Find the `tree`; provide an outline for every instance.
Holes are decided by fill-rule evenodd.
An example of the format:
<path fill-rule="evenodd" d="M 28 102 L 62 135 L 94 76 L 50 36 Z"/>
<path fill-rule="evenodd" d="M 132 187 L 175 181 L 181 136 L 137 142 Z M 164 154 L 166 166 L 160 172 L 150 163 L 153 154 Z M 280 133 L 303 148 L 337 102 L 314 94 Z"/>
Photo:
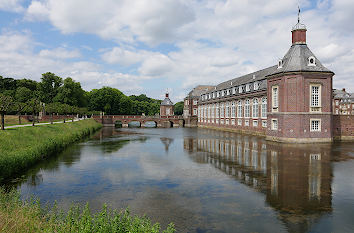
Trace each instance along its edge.
<path fill-rule="evenodd" d="M 126 96 L 120 91 L 117 89 L 109 87 L 104 87 L 100 89 L 93 89 L 89 94 L 89 109 L 95 111 L 101 111 L 106 113 L 107 114 L 127 114 L 128 110 L 131 110 L 129 109 L 125 109 L 131 107 L 131 100 L 128 101 Z"/>
<path fill-rule="evenodd" d="M 178 102 L 174 105 L 174 114 L 177 115 L 181 115 L 183 114 L 184 102 L 182 101 Z"/>
<path fill-rule="evenodd" d="M 42 73 L 41 84 L 40 82 L 41 101 L 43 101 L 45 103 L 49 103 L 53 102 L 53 98 L 58 94 L 60 86 L 61 87 L 63 83 L 63 82 L 62 78 L 59 77 L 52 73 L 48 72 L 43 74 Z"/>
<path fill-rule="evenodd" d="M 10 108 L 13 103 L 13 98 L 10 96 L 4 95 L 0 93 L 0 105 L 1 123 L 1 129 L 4 130 L 5 124 L 5 115 Z"/>
<path fill-rule="evenodd" d="M 35 124 L 37 114 L 40 112 L 41 108 L 41 106 L 39 98 L 35 96 L 36 97 L 34 97 L 30 100 L 29 101 L 27 107 L 28 111 L 32 113 L 32 126 L 36 125 Z"/>
<path fill-rule="evenodd" d="M 51 124 L 53 124 L 53 114 L 59 112 L 60 110 L 60 105 L 62 104 L 58 103 L 50 103 L 48 104 L 47 104 L 45 108 L 47 113 L 49 113 L 51 117 L 50 120 Z"/>
<path fill-rule="evenodd" d="M 33 92 L 29 89 L 26 87 L 18 87 L 16 90 L 15 99 L 16 103 L 15 101 L 14 108 L 15 110 L 18 115 L 19 124 L 21 124 L 21 114 L 28 104 L 28 102 L 31 98 L 33 94 Z"/>
<path fill-rule="evenodd" d="M 59 88 L 58 91 L 57 95 L 54 97 L 53 101 L 55 102 L 59 102 L 71 105 L 71 106 L 75 106 L 82 107 L 87 106 L 87 98 L 85 94 L 85 92 L 82 88 L 80 82 L 76 82 L 71 78 L 69 77 L 64 80 L 64 85 Z"/>

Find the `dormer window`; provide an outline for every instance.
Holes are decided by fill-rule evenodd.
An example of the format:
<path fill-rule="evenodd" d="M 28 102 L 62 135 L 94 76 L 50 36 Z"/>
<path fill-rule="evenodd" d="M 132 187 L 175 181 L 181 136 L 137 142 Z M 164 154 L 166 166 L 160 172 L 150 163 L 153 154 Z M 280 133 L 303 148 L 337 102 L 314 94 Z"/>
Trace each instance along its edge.
<path fill-rule="evenodd" d="M 316 66 L 316 61 L 315 57 L 312 56 L 308 58 L 308 66 Z"/>
<path fill-rule="evenodd" d="M 258 90 L 259 87 L 259 83 L 258 82 L 254 82 L 254 90 Z"/>
<path fill-rule="evenodd" d="M 283 60 L 279 60 L 278 63 L 278 69 L 282 68 L 283 66 Z"/>
<path fill-rule="evenodd" d="M 242 93 L 243 91 L 243 90 L 242 86 L 239 86 L 239 93 Z"/>
<path fill-rule="evenodd" d="M 250 88 L 251 84 L 246 84 L 246 92 L 250 91 Z"/>

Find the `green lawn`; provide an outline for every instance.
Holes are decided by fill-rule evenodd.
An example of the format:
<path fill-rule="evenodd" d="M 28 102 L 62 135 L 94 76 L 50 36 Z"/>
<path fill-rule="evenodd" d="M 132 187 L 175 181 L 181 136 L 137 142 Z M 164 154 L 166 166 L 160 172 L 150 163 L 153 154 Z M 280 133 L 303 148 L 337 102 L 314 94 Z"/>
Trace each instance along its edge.
<path fill-rule="evenodd" d="M 89 134 L 101 127 L 101 125 L 92 119 L 84 120 L 72 123 L 47 125 L 44 125 L 32 127 L 25 127 L 9 129 L 0 132 L 0 181 L 5 179 L 27 168 L 35 163 L 39 160 L 43 159 L 53 153 L 61 150 L 71 143 L 80 139 L 84 136 Z"/>

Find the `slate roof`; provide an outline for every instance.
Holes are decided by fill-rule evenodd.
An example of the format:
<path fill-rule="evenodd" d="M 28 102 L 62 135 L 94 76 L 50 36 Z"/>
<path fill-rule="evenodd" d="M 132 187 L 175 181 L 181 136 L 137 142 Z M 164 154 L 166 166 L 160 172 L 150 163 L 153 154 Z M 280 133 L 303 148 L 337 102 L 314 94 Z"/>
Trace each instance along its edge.
<path fill-rule="evenodd" d="M 277 69 L 272 73 L 270 75 L 289 72 L 299 72 L 303 71 L 310 72 L 327 72 L 334 73 L 328 69 L 321 64 L 321 63 L 307 46 L 307 44 L 293 44 L 288 51 L 282 60 L 282 67 Z M 309 58 L 314 56 L 315 60 L 315 65 L 309 65 Z"/>
<path fill-rule="evenodd" d="M 261 81 L 261 83 L 259 89 L 267 88 L 266 87 L 266 76 L 270 74 L 276 70 L 277 66 L 272 66 L 267 68 L 251 73 L 229 80 L 219 84 L 216 86 L 215 90 L 220 90 L 227 89 L 233 87 L 242 85 L 247 83 L 251 83 L 255 81 Z"/>
<path fill-rule="evenodd" d="M 161 103 L 161 105 L 168 106 L 174 105 L 172 101 L 167 97 L 165 97 L 165 98 Z"/>
<path fill-rule="evenodd" d="M 344 90 L 340 90 L 334 89 L 333 91 L 333 95 L 334 99 L 340 99 L 345 100 L 344 102 L 350 103 L 354 103 L 354 93 L 349 93 Z"/>
<path fill-rule="evenodd" d="M 189 92 L 187 97 L 191 98 L 195 97 L 198 98 L 203 94 L 210 90 L 215 88 L 215 86 L 205 85 L 198 85 L 197 87 L 193 88 L 193 90 Z"/>

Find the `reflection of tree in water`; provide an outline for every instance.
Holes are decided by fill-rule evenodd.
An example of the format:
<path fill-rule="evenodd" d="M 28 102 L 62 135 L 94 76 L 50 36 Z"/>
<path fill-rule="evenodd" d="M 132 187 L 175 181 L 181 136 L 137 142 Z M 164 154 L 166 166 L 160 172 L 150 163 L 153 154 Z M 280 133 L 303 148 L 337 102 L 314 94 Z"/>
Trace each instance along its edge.
<path fill-rule="evenodd" d="M 170 144 L 172 143 L 174 139 L 165 137 L 161 137 L 160 139 L 162 143 L 163 143 L 165 147 L 165 148 L 166 153 L 169 149 Z"/>
<path fill-rule="evenodd" d="M 41 171 L 51 172 L 55 172 L 59 170 L 59 164 L 63 164 L 67 167 L 71 166 L 80 160 L 81 155 L 80 150 L 80 146 L 76 144 L 68 147 L 62 152 L 55 155 L 50 155 L 46 157 L 42 160 L 34 165 L 30 168 L 22 173 L 18 174 L 10 180 L 7 181 L 3 184 L 9 188 L 14 187 L 12 188 L 17 188 L 24 183 L 32 186 L 36 186 L 42 183 L 43 179 Z"/>
<path fill-rule="evenodd" d="M 287 227 L 290 232 L 302 232 L 310 230 L 313 224 L 321 215 L 332 211 L 332 195 L 331 186 L 332 180 L 331 153 L 332 148 L 331 144 L 323 144 L 314 146 L 281 144 L 277 143 L 265 142 L 263 138 L 228 133 L 206 130 L 201 133 L 199 138 L 184 138 L 184 149 L 188 151 L 189 156 L 196 162 L 201 163 L 209 163 L 244 184 L 265 195 L 267 203 L 278 211 L 279 217 Z"/>

